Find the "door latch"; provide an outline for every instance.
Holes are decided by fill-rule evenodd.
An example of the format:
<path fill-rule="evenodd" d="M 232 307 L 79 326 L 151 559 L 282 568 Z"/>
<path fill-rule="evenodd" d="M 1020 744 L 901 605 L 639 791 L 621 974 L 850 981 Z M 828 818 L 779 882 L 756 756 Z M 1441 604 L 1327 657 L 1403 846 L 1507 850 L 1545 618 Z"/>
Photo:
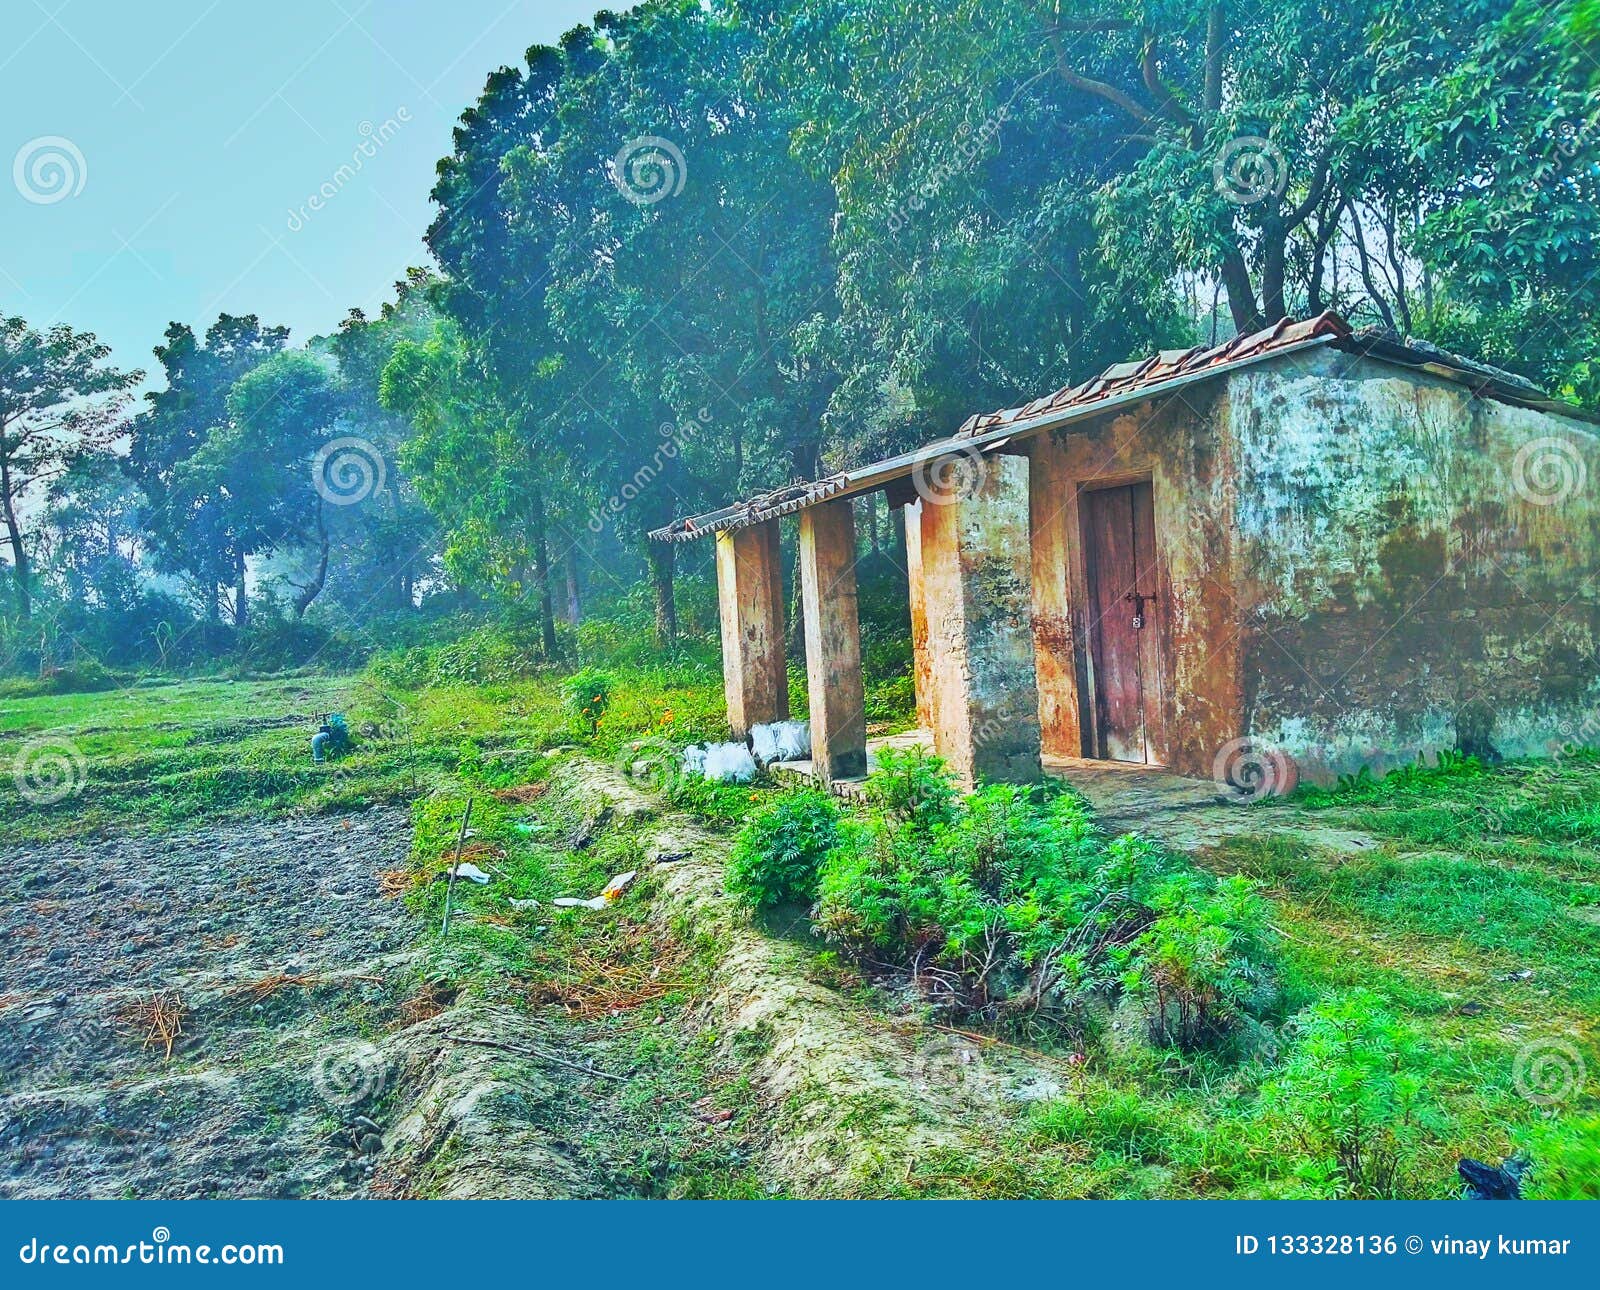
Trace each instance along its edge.
<path fill-rule="evenodd" d="M 1123 597 L 1125 601 L 1133 604 L 1134 610 L 1132 625 L 1135 630 L 1143 629 L 1145 625 L 1145 602 L 1155 602 L 1157 597 L 1136 592 L 1130 592 Z"/>

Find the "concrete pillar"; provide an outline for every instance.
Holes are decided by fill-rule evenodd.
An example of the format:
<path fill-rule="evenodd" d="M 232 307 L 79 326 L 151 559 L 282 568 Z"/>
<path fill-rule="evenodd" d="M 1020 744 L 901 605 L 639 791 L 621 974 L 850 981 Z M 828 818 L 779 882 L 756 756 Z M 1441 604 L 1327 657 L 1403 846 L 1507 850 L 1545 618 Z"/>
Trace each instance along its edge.
<path fill-rule="evenodd" d="M 787 719 L 789 713 L 782 578 L 777 520 L 716 535 L 716 562 L 726 703 L 729 723 L 736 738 L 744 738 L 753 725 Z"/>
<path fill-rule="evenodd" d="M 1059 449 L 1049 434 L 1036 437 L 1030 445 L 1029 469 L 1034 637 L 1042 752 L 1049 757 L 1077 757 L 1083 754 L 1079 708 L 1078 664 L 1074 643 L 1070 557 L 1078 521 L 1076 488 L 1061 463 Z"/>
<path fill-rule="evenodd" d="M 923 571 L 921 549 L 922 502 L 918 500 L 904 506 L 903 510 L 909 593 L 911 633 L 913 652 L 913 670 L 918 728 L 931 731 L 935 725 L 932 707 L 933 691 L 931 657 L 928 646 L 928 621 L 923 585 Z"/>
<path fill-rule="evenodd" d="M 1030 548 L 1028 461 L 1016 456 L 985 457 L 976 488 L 939 502 L 923 501 L 921 551 L 932 678 L 935 746 L 966 786 L 979 779 L 1029 783 L 1041 775 L 1039 706 L 1032 613 L 1032 558 Z"/>
<path fill-rule="evenodd" d="M 799 512 L 799 538 L 803 619 L 807 666 L 810 728 L 814 767 L 819 776 L 828 781 L 860 777 L 866 774 L 866 734 L 855 566 L 855 533 L 851 501 L 845 498 L 810 507 Z"/>

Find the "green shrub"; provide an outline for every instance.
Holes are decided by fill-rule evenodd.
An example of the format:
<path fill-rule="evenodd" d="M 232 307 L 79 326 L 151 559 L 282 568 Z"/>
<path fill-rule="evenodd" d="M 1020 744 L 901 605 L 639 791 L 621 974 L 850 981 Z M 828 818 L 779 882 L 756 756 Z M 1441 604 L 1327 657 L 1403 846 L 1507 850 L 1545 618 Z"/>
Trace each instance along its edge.
<path fill-rule="evenodd" d="M 760 908 L 795 901 L 812 901 L 816 894 L 819 864 L 839 841 L 840 810 L 831 795 L 816 789 L 804 789 L 782 797 L 754 817 L 740 833 L 727 869 L 727 889 L 751 907 Z"/>
<path fill-rule="evenodd" d="M 484 625 L 432 650 L 432 681 L 437 684 L 484 684 L 505 683 L 528 675 L 537 669 L 541 662 L 537 646 L 504 627 L 493 625 Z"/>
<path fill-rule="evenodd" d="M 367 665 L 367 674 L 381 690 L 417 691 L 428 685 L 435 676 L 433 650 L 422 646 L 411 646 L 404 648 L 386 651 L 373 657 Z"/>
<path fill-rule="evenodd" d="M 901 750 L 890 747 L 881 748 L 874 755 L 878 765 L 868 778 L 865 791 L 869 807 L 892 819 L 909 823 L 921 834 L 937 825 L 946 824 L 955 817 L 957 793 L 952 776 L 944 760 L 919 745 Z"/>
<path fill-rule="evenodd" d="M 1600 1115 L 1581 1120 L 1540 1124 L 1525 1136 L 1524 1145 L 1531 1160 L 1531 1169 L 1522 1184 L 1523 1195 L 1531 1199 L 1573 1199 L 1600 1200 Z"/>
<path fill-rule="evenodd" d="M 1262 1112 L 1306 1159 L 1298 1174 L 1315 1194 L 1374 1199 L 1399 1197 L 1403 1176 L 1433 1116 L 1419 1071 L 1423 1058 L 1412 1031 L 1394 1017 L 1384 1000 L 1369 990 L 1356 990 L 1321 1001 L 1295 1017 L 1289 1028 L 1297 1040 L 1279 1076 L 1262 1088 Z"/>
<path fill-rule="evenodd" d="M 865 691 L 865 715 L 870 722 L 897 725 L 908 725 L 914 721 L 916 710 L 914 678 L 908 673 L 875 682 L 868 682 Z"/>
<path fill-rule="evenodd" d="M 868 817 L 846 822 L 819 872 L 814 926 L 819 934 L 863 962 L 906 967 L 937 1001 L 990 1018 L 1085 1029 L 1092 998 L 1112 1003 L 1129 989 L 1145 1004 L 1152 1039 L 1190 1048 L 1225 1036 L 1248 1015 L 1259 1015 L 1275 1002 L 1273 949 L 1264 906 L 1247 880 L 1220 883 L 1183 860 L 1130 835 L 1106 841 L 1095 829 L 1078 797 L 991 784 L 961 800 L 939 760 L 920 753 L 889 753 L 867 781 Z"/>
<path fill-rule="evenodd" d="M 563 692 L 567 708 L 576 718 L 586 734 L 592 735 L 596 733 L 610 705 L 612 682 L 607 674 L 591 667 L 586 667 L 571 675 L 563 684 Z"/>
<path fill-rule="evenodd" d="M 1262 968 L 1269 958 L 1271 936 L 1268 909 L 1250 881 L 1236 875 L 1213 885 L 1193 871 L 1169 876 L 1148 899 L 1156 918 L 1131 945 L 1132 962 L 1123 984 L 1144 1002 L 1152 1040 L 1189 1048 L 1226 1034 L 1241 1015 L 1262 1012 L 1275 998 L 1274 979 Z"/>

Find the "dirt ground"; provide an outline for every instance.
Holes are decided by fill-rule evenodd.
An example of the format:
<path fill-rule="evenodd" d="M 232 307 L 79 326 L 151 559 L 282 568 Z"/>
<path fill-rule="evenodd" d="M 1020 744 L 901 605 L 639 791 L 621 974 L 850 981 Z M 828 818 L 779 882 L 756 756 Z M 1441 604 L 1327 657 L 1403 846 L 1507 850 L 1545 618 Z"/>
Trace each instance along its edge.
<path fill-rule="evenodd" d="M 415 928 L 402 903 L 378 897 L 378 872 L 404 863 L 412 832 L 406 811 L 380 808 L 355 816 L 271 820 L 183 834 L 0 849 L 0 1014 L 0 1197 L 201 1196 L 315 1196 L 360 1193 L 370 1176 L 369 1128 L 355 1119 L 356 1093 L 380 1074 L 362 1034 L 381 1028 L 411 984 Z M 155 1001 L 181 1024 L 168 1059 L 165 1040 L 149 1035 Z"/>
<path fill-rule="evenodd" d="M 405 812 L 379 809 L 351 817 L 269 820 L 166 837 L 133 837 L 0 852 L 0 938 L 14 948 L 0 967 L 0 1197 L 319 1197 L 328 1196 L 575 1197 L 664 1194 L 666 1149 L 649 1141 L 673 1115 L 689 1120 L 693 1141 L 672 1146 L 739 1163 L 767 1194 L 864 1195 L 906 1177 L 918 1156 L 977 1143 L 1029 1101 L 1059 1092 L 1060 1066 L 938 1030 L 904 1029 L 805 977 L 805 953 L 738 916 L 722 888 L 721 839 L 668 812 L 609 768 L 574 762 L 559 775 L 558 791 L 586 816 L 638 831 L 643 854 L 670 857 L 655 869 L 649 920 L 665 937 L 688 929 L 723 946 L 712 985 L 676 1022 L 680 1045 L 715 1036 L 717 1079 L 748 1081 L 740 1125 L 701 1102 L 685 1107 L 633 1055 L 651 1016 L 622 1016 L 579 1024 L 543 1010 L 448 996 L 420 1020 L 406 1016 L 406 1001 L 437 988 L 422 969 L 428 930 L 378 888 L 379 873 L 404 863 L 412 832 Z M 169 1057 L 147 1010 L 156 999 L 176 1009 L 182 1024 Z"/>

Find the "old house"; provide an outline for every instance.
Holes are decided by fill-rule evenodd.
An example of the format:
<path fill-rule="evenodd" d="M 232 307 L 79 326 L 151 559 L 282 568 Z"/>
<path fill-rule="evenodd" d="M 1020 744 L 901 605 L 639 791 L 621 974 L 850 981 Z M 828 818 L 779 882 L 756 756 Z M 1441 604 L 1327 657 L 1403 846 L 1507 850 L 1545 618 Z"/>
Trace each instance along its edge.
<path fill-rule="evenodd" d="M 1600 624 L 1600 441 L 1593 418 L 1514 376 L 1324 314 L 1209 347 L 1158 353 L 1016 408 L 971 417 L 953 436 L 902 455 L 676 523 L 651 536 L 670 542 L 715 536 L 728 716 L 736 732 L 787 715 L 779 520 L 795 515 L 815 766 L 833 780 L 863 775 L 868 760 L 856 601 L 853 498 L 881 489 L 905 515 L 919 723 L 964 779 L 1030 780 L 1051 764 L 1083 758 L 1147 764 L 1271 788 L 1460 747 L 1485 755 L 1529 755 L 1599 738 L 1596 645 Z"/>

